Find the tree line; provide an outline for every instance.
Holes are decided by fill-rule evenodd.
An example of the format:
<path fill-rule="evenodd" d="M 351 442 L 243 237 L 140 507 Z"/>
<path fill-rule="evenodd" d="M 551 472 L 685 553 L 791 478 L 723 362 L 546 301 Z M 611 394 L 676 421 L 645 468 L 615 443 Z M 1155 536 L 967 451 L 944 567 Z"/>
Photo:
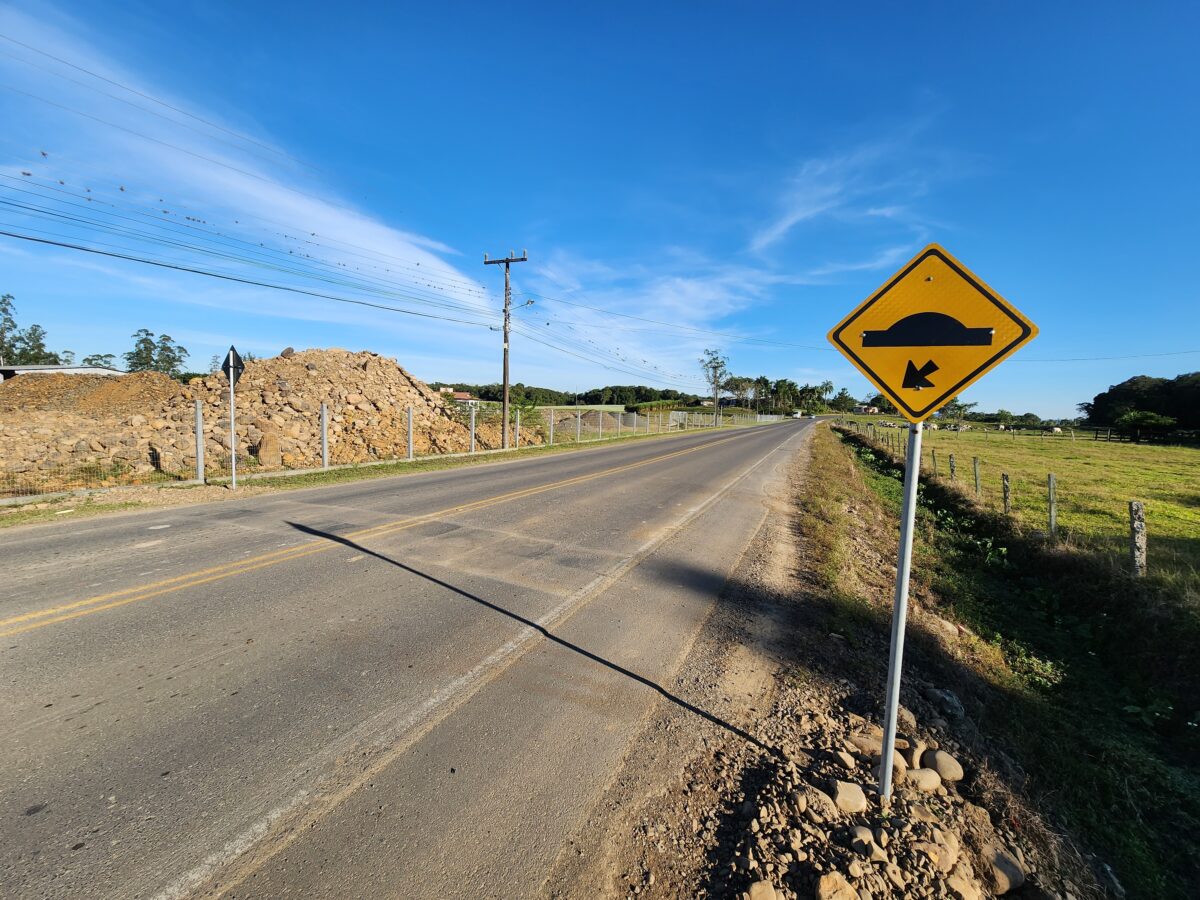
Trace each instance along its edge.
<path fill-rule="evenodd" d="M 15 299 L 12 294 L 4 294 L 0 299 L 0 365 L 77 365 L 117 368 L 117 358 L 112 354 L 89 354 L 76 363 L 76 353 L 72 350 L 50 351 L 47 345 L 47 331 L 36 322 L 22 329 L 17 323 Z M 121 356 L 126 372 L 157 371 L 176 377 L 184 376 L 183 365 L 189 355 L 187 350 L 166 334 L 156 335 L 148 329 L 140 329 L 132 335 L 133 347 Z"/>
<path fill-rule="evenodd" d="M 1200 429 L 1200 372 L 1180 374 L 1171 379 L 1141 375 L 1132 377 L 1097 394 L 1091 401 L 1078 404 L 1078 409 L 1086 417 L 1087 424 L 1131 430 L 1166 431 L 1176 428 L 1187 429 Z"/>

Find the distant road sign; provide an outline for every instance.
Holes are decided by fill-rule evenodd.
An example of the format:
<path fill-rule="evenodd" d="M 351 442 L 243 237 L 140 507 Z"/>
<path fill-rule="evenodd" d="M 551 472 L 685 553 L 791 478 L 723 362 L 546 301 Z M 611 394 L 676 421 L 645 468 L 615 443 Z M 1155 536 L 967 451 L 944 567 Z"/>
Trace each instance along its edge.
<path fill-rule="evenodd" d="M 827 338 L 913 423 L 924 420 L 1038 334 L 1037 327 L 938 244 L 930 244 L 831 331 Z"/>
<path fill-rule="evenodd" d="M 245 368 L 245 364 L 235 348 L 231 346 L 222 365 L 222 370 L 232 386 L 235 386 Z"/>

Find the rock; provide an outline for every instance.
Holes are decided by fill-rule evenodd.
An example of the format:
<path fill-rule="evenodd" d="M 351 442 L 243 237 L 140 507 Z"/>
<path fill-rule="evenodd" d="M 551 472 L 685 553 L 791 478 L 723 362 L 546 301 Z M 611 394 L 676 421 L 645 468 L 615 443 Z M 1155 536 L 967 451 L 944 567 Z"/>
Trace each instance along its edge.
<path fill-rule="evenodd" d="M 927 698 L 944 712 L 957 720 L 965 717 L 965 711 L 958 697 L 952 691 L 929 687 L 925 692 Z"/>
<path fill-rule="evenodd" d="M 272 433 L 266 433 L 260 440 L 256 451 L 256 455 L 261 466 L 265 468 L 279 468 L 282 464 L 282 455 L 279 437 Z"/>
<path fill-rule="evenodd" d="M 842 874 L 838 872 L 830 872 L 821 876 L 817 883 L 815 894 L 816 900 L 859 900 L 858 892 L 854 889 Z"/>
<path fill-rule="evenodd" d="M 281 357 L 286 359 L 292 357 L 295 353 L 294 348 L 289 346 L 284 349 L 280 354 Z"/>
<path fill-rule="evenodd" d="M 768 880 L 761 880 L 752 884 L 749 891 L 749 900 L 775 900 L 777 895 L 773 884 Z"/>
<path fill-rule="evenodd" d="M 909 768 L 918 768 L 922 767 L 921 759 L 927 748 L 927 744 L 923 741 L 919 740 L 915 740 L 909 749 L 905 754 L 905 760 Z"/>
<path fill-rule="evenodd" d="M 856 767 L 856 763 L 854 759 L 853 755 L 843 750 L 835 751 L 835 757 L 845 769 L 852 770 Z"/>
<path fill-rule="evenodd" d="M 899 729 L 909 735 L 915 735 L 917 727 L 917 721 L 915 715 L 905 706 L 902 705 L 898 707 L 897 721 Z"/>
<path fill-rule="evenodd" d="M 898 784 L 904 781 L 907 775 L 908 767 L 900 751 L 893 749 L 892 770 L 892 779 L 894 784 Z M 873 772 L 877 778 L 881 777 L 881 756 L 875 755 L 872 760 L 873 764 Z"/>
<path fill-rule="evenodd" d="M 913 846 L 914 851 L 921 853 L 928 857 L 937 869 L 943 873 L 949 873 L 958 861 L 958 848 L 931 842 L 915 842 Z"/>
<path fill-rule="evenodd" d="M 833 800 L 838 809 L 844 812 L 852 814 L 864 812 L 867 808 L 867 799 L 861 787 L 853 783 L 841 781 L 834 781 L 834 786 Z"/>
<path fill-rule="evenodd" d="M 922 761 L 924 766 L 935 770 L 943 781 L 954 782 L 960 781 L 964 775 L 961 765 L 948 753 L 942 750 L 928 750 L 923 754 Z"/>
<path fill-rule="evenodd" d="M 896 889 L 904 895 L 906 888 L 906 883 L 902 872 L 899 867 L 890 863 L 885 866 L 885 873 L 888 879 Z"/>
<path fill-rule="evenodd" d="M 941 785 L 941 779 L 936 770 L 929 768 L 919 768 L 910 771 L 908 774 L 909 781 L 914 784 L 919 790 L 930 793 L 935 792 Z"/>
<path fill-rule="evenodd" d="M 1024 884 L 1025 878 L 1024 869 L 1014 855 L 1004 848 L 992 845 L 985 854 L 990 865 L 994 892 L 999 895 L 1018 889 Z"/>
<path fill-rule="evenodd" d="M 964 861 L 960 861 L 954 868 L 950 876 L 946 879 L 945 884 L 951 896 L 957 900 L 982 900 L 983 893 L 974 878 L 969 866 Z"/>
<path fill-rule="evenodd" d="M 806 792 L 808 813 L 817 812 L 819 816 L 827 818 L 837 817 L 839 808 L 830 794 L 811 786 Z"/>

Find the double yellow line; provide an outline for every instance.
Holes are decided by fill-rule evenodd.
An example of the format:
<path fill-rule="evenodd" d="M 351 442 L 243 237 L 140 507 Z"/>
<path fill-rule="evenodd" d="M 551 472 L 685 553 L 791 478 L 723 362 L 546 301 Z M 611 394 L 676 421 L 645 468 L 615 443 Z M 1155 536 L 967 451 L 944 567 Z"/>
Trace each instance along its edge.
<path fill-rule="evenodd" d="M 337 548 L 339 544 L 328 539 L 317 539 L 305 543 L 151 583 L 42 609 L 0 620 L 0 637 L 8 637 L 62 622 L 97 613 L 284 563 Z M 736 439 L 737 434 L 696 446 L 660 455 L 644 460 L 538 486 L 519 490 L 421 515 L 339 535 L 341 539 L 361 541 L 402 531 L 444 516 L 468 512 L 575 485 L 710 448 Z"/>

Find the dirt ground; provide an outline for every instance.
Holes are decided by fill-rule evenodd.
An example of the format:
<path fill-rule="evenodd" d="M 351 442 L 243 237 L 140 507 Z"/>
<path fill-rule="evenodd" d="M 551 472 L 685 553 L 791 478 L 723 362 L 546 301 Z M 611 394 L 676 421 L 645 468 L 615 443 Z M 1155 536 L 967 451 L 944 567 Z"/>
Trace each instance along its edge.
<path fill-rule="evenodd" d="M 976 752 L 970 718 L 949 685 L 934 684 L 917 662 L 906 667 L 892 804 L 881 808 L 877 786 L 887 636 L 859 634 L 828 601 L 828 557 L 814 544 L 812 519 L 801 508 L 807 477 L 829 477 L 810 469 L 811 443 L 793 462 L 786 493 L 774 499 L 769 517 L 730 581 L 684 668 L 667 688 L 675 701 L 663 701 L 607 790 L 587 828 L 559 859 L 544 888 L 553 897 L 821 898 L 851 900 L 879 897 L 946 897 L 964 900 L 1001 895 L 1070 898 L 1119 896 L 1119 885 L 1104 889 L 1069 840 L 1053 832 L 994 769 L 990 754 Z M 843 573 L 848 590 L 889 607 L 895 563 L 879 550 L 895 542 L 882 513 L 866 492 L 837 511 L 851 518 L 855 548 Z M 909 628 L 951 648 L 960 637 L 956 626 L 922 611 L 917 601 Z"/>

